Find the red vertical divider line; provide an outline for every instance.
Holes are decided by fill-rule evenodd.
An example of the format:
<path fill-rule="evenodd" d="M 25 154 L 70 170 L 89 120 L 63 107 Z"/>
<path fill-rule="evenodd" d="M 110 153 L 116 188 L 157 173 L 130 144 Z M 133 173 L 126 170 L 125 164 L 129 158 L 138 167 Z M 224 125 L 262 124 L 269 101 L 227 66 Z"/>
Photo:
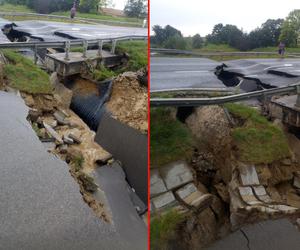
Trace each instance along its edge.
<path fill-rule="evenodd" d="M 150 83 L 150 39 L 150 0 L 148 0 L 148 44 L 148 250 L 150 250 L 151 246 L 150 237 L 150 152 L 150 132 L 151 134 L 150 127 Z"/>

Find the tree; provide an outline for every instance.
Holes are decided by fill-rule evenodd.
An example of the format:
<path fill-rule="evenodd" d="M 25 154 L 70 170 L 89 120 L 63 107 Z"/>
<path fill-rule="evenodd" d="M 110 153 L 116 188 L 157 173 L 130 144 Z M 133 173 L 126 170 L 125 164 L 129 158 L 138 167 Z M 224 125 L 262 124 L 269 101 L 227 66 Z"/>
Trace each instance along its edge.
<path fill-rule="evenodd" d="M 300 30 L 300 10 L 295 10 L 291 12 L 290 12 L 288 16 L 283 23 L 279 40 L 286 43 L 286 45 L 292 47 L 296 47 L 298 43 L 298 41 Z"/>
<path fill-rule="evenodd" d="M 180 31 L 173 27 L 169 25 L 166 25 L 163 29 L 161 26 L 157 25 L 156 25 L 152 28 L 154 32 L 155 33 L 153 38 L 152 41 L 157 44 L 160 45 L 161 45 L 166 42 L 170 38 L 174 36 L 182 37 L 182 35 Z"/>
<path fill-rule="evenodd" d="M 126 15 L 130 17 L 145 18 L 147 15 L 147 9 L 146 0 L 128 0 L 126 5 L 125 6 L 124 11 Z"/>
<path fill-rule="evenodd" d="M 202 47 L 204 43 L 204 42 L 200 35 L 198 34 L 197 34 L 193 36 L 192 39 L 192 47 L 196 49 L 198 49 Z"/>
<path fill-rule="evenodd" d="M 178 34 L 174 34 L 176 35 L 171 36 L 164 42 L 163 47 L 169 49 L 179 49 L 183 50 L 187 48 L 187 43 L 185 39 L 181 36 Z"/>
<path fill-rule="evenodd" d="M 80 12 L 90 13 L 91 12 L 97 12 L 98 8 L 99 0 L 80 0 L 79 8 Z"/>

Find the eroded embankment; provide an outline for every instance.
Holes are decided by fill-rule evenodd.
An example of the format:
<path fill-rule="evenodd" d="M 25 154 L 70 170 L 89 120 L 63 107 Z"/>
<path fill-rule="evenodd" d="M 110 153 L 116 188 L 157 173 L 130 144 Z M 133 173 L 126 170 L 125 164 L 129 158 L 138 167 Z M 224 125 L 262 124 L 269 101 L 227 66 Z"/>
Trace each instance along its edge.
<path fill-rule="evenodd" d="M 176 246 L 182 249 L 197 249 L 202 248 L 238 229 L 244 225 L 270 219 L 275 219 L 285 217 L 295 222 L 299 215 L 300 209 L 300 190 L 299 179 L 300 175 L 299 140 L 284 127 L 279 120 L 269 121 L 259 113 L 260 111 L 246 106 L 230 104 L 225 106 L 228 114 L 224 113 L 224 107 L 211 106 L 196 108 L 183 122 L 194 138 L 192 155 L 182 155 L 180 159 L 173 158 L 173 163 L 157 167 L 151 171 L 151 199 L 153 206 L 153 227 L 157 226 L 160 229 L 151 228 L 154 239 L 154 246 L 161 245 Z M 175 225 L 168 226 L 170 220 L 176 221 Z"/>

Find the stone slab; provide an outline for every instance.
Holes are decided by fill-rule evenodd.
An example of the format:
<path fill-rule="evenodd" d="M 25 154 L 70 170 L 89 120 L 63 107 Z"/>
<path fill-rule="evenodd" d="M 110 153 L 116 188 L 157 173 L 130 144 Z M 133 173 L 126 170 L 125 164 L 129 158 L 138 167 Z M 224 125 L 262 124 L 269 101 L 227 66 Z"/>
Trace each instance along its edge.
<path fill-rule="evenodd" d="M 260 185 L 257 173 L 255 167 L 252 165 L 240 165 L 239 168 L 241 180 L 243 186 L 256 185 Z"/>
<path fill-rule="evenodd" d="M 249 205 L 262 205 L 262 201 L 261 203 L 259 200 L 258 201 L 254 195 L 253 191 L 252 191 L 251 187 L 238 187 L 239 192 L 244 202 L 248 204 Z"/>
<path fill-rule="evenodd" d="M 186 162 L 182 161 L 178 161 L 170 164 L 161 168 L 160 171 L 161 175 L 163 179 L 166 184 L 168 190 L 170 190 L 178 187 L 193 181 L 193 176 L 190 168 L 189 167 Z"/>
<path fill-rule="evenodd" d="M 166 207 L 168 207 L 172 205 L 176 204 L 176 200 L 172 192 L 167 192 L 163 194 L 154 198 L 151 200 L 154 208 L 158 210 L 162 209 Z"/>
<path fill-rule="evenodd" d="M 150 193 L 151 197 L 162 193 L 167 192 L 167 189 L 163 181 L 163 180 L 160 175 L 158 170 L 156 169 L 152 170 L 151 169 L 150 182 Z"/>

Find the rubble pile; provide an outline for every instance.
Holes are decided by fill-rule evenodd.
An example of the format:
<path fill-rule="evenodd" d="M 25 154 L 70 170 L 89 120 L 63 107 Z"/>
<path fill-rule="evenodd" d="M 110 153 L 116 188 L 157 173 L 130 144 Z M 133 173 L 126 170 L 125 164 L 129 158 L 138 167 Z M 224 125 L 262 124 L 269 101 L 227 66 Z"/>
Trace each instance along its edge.
<path fill-rule="evenodd" d="M 106 201 L 102 203 L 95 199 L 94 193 L 102 192 L 95 183 L 91 175 L 92 171 L 96 168 L 97 164 L 104 165 L 112 160 L 112 155 L 106 151 L 100 146 L 94 142 L 95 132 L 91 131 L 87 125 L 72 111 L 66 107 L 68 103 L 61 103 L 62 99 L 56 100 L 56 95 L 33 95 L 25 93 L 20 93 L 29 108 L 28 119 L 40 140 L 49 152 L 56 155 L 69 164 L 71 175 L 76 179 L 80 186 L 80 191 L 85 202 L 93 209 L 97 216 L 108 222 L 111 222 L 111 213 L 107 206 Z M 68 98 L 63 100 L 68 102 Z"/>
<path fill-rule="evenodd" d="M 148 127 L 148 96 L 147 87 L 140 84 L 138 76 L 135 72 L 126 72 L 119 76 L 114 80 L 113 85 L 112 91 L 110 99 L 107 104 L 107 109 L 111 112 L 113 117 L 133 128 L 138 130 L 143 133 L 147 133 Z"/>

